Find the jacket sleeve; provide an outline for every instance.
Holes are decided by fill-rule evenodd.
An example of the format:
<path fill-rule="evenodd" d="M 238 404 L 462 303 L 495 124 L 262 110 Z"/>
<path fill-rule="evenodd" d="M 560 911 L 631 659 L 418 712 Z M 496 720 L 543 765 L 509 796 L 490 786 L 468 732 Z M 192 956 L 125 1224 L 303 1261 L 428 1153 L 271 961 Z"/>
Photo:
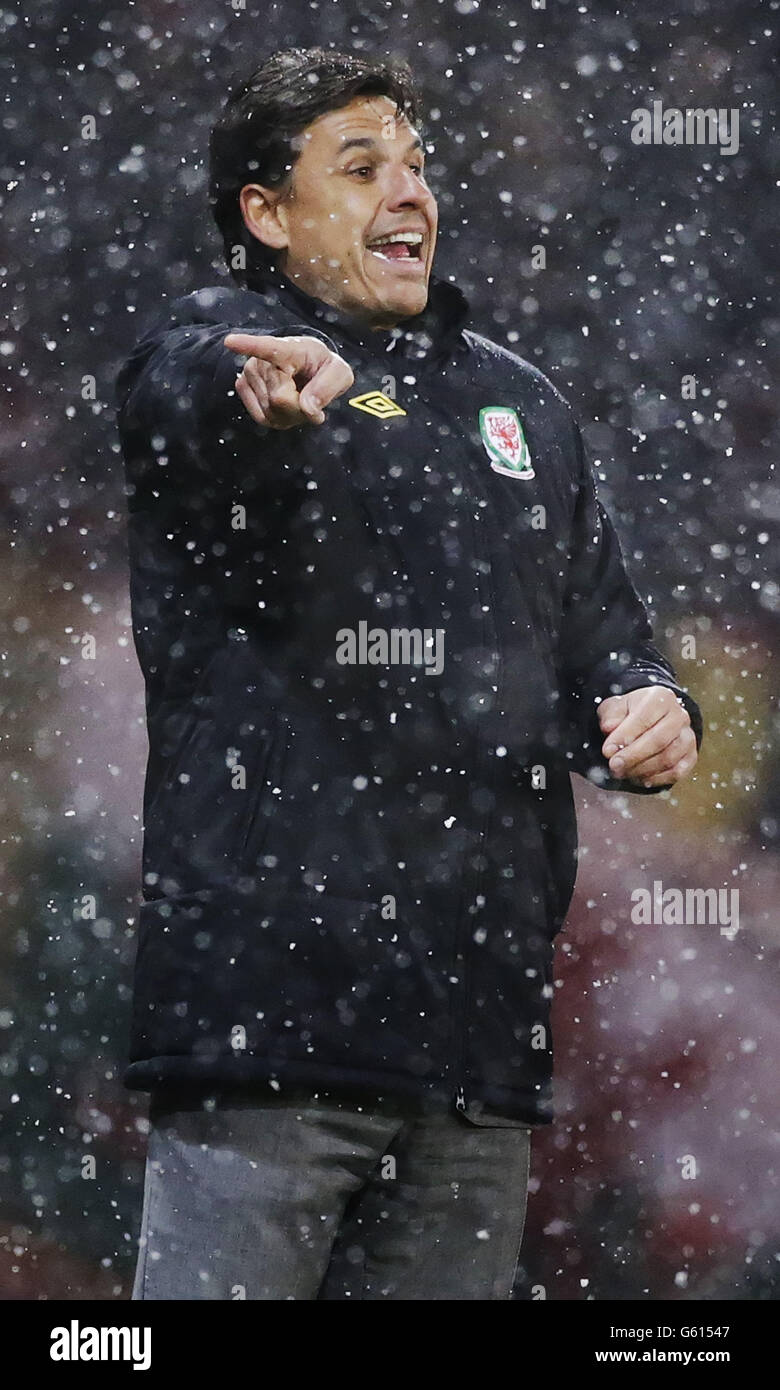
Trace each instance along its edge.
<path fill-rule="evenodd" d="M 653 634 L 645 607 L 628 575 L 617 533 L 597 494 L 594 474 L 587 460 L 579 427 L 573 422 L 578 470 L 578 488 L 568 555 L 569 563 L 559 638 L 559 670 L 571 768 L 606 789 L 653 795 L 664 788 L 644 788 L 626 779 L 613 779 L 601 750 L 605 738 L 598 721 L 598 704 L 605 698 L 655 684 L 671 688 L 688 711 L 699 748 L 703 731 L 701 711 L 692 696 L 680 685 L 671 665 L 652 642 Z"/>
<path fill-rule="evenodd" d="M 233 386 L 244 359 L 223 346 L 228 332 L 265 332 L 276 337 L 299 333 L 319 337 L 335 352 L 335 345 L 326 335 L 304 324 L 262 330 L 256 325 L 197 323 L 154 329 L 139 342 L 118 373 L 115 387 L 119 429 L 133 487 L 174 485 L 189 491 L 202 483 L 212 496 L 224 486 L 235 486 L 238 467 L 282 464 L 296 453 L 290 437 L 298 431 L 274 431 L 251 420 Z"/>
<path fill-rule="evenodd" d="M 244 358 L 224 347 L 224 338 L 232 331 L 262 332 L 257 324 L 199 322 L 159 326 L 140 341 L 116 377 L 118 424 L 125 469 L 131 572 L 135 589 L 156 614 L 162 601 L 182 609 L 181 621 L 203 629 L 202 614 L 209 606 L 217 611 L 256 616 L 258 600 L 256 557 L 284 523 L 288 507 L 299 492 L 308 452 L 300 440 L 305 427 L 279 431 L 258 424 L 249 416 L 233 385 Z M 298 325 L 267 330 L 276 337 L 304 333 L 334 345 L 323 334 Z M 234 528 L 239 508 L 243 508 L 243 524 Z"/>

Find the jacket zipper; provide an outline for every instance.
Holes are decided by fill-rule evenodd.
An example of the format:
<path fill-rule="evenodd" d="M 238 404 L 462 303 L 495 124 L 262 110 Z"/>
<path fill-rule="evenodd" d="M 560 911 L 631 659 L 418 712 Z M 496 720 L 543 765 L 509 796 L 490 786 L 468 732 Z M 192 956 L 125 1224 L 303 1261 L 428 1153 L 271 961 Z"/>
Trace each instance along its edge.
<path fill-rule="evenodd" d="M 469 943 L 463 926 L 459 923 L 456 933 L 456 956 L 455 971 L 459 970 L 458 961 L 462 961 L 462 1009 L 458 1019 L 457 1009 L 453 1009 L 453 1036 L 455 1040 L 455 1107 L 458 1112 L 465 1113 L 468 1107 L 465 1087 L 466 1075 L 467 1031 L 470 998 L 469 977 L 467 968 Z M 488 606 L 488 613 L 485 617 L 484 627 L 490 629 L 491 648 L 497 653 L 496 687 L 496 702 L 498 706 L 501 684 L 501 656 L 495 622 L 494 610 L 495 596 L 489 569 L 487 576 L 480 574 L 479 584 L 482 606 Z M 484 767 L 486 787 L 490 790 L 492 765 L 489 770 L 480 744 L 475 762 L 475 775 Z M 489 562 L 489 555 L 484 554 L 478 535 L 478 524 L 472 516 L 471 521 L 475 558 Z M 483 813 L 476 853 L 480 858 L 485 844 L 488 822 L 491 813 L 489 809 Z M 469 471 L 473 474 L 475 470 L 471 457 L 471 443 L 466 429 L 462 427 L 458 430 L 465 443 Z M 430 399 L 421 392 L 419 379 L 415 386 L 415 394 L 433 411 L 437 410 Z M 482 870 L 477 870 L 474 886 L 475 898 L 482 881 Z"/>
<path fill-rule="evenodd" d="M 455 1105 L 458 1112 L 465 1113 L 468 1107 L 464 1084 L 465 1080 L 466 1032 L 467 1027 L 469 994 L 466 964 L 466 940 L 462 926 L 458 923 L 456 931 L 456 960 L 453 974 L 458 970 L 458 957 L 462 962 L 462 977 L 463 1005 L 459 1019 L 456 1006 L 451 1009 L 452 1033 L 456 1058 L 455 1071 Z M 440 413 L 438 409 L 420 389 L 420 380 L 418 375 L 414 388 L 415 397 L 435 414 Z M 480 832 L 478 854 L 484 845 L 488 811 L 483 818 Z M 480 553 L 475 524 L 472 517 L 475 556 L 480 559 L 488 559 Z M 484 600 L 484 577 L 480 576 L 480 597 Z M 479 768 L 482 760 L 480 748 L 476 762 L 475 773 Z M 498 651 L 498 645 L 493 624 L 494 649 Z M 468 448 L 467 432 L 462 429 L 461 433 Z M 476 879 L 475 892 L 481 881 L 481 872 Z M 492 600 L 492 584 L 489 580 L 490 596 Z M 462 937 L 463 950 L 459 949 Z M 492 603 L 489 611 L 493 615 Z"/>
<path fill-rule="evenodd" d="M 455 1102 L 457 1111 L 465 1112 L 467 1108 L 467 1100 L 465 1091 L 466 1071 L 467 1031 L 471 994 L 468 967 L 468 952 L 470 948 L 468 933 L 468 919 L 465 909 L 468 904 L 463 904 L 463 913 L 466 920 L 466 927 L 459 923 L 456 944 L 456 970 L 460 960 L 462 975 L 462 1005 L 460 1018 L 456 1020 L 454 1031 L 456 1039 L 456 1062 L 455 1066 L 456 1084 Z M 477 857 L 481 857 L 486 840 L 488 820 L 491 813 L 488 809 L 483 814 L 476 851 Z M 474 879 L 474 897 L 478 896 L 482 880 L 483 871 L 479 869 Z M 485 787 L 490 790 L 491 777 L 485 776 Z M 483 764 L 480 757 L 477 761 L 477 770 Z"/>

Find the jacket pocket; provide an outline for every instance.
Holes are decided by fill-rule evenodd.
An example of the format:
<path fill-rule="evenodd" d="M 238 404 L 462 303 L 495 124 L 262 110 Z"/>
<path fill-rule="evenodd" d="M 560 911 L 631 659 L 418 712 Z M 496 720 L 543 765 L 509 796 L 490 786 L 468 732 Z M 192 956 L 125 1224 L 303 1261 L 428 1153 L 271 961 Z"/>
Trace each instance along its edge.
<path fill-rule="evenodd" d="M 260 853 L 263 827 L 269 820 L 286 743 L 284 722 L 276 712 L 262 709 L 250 711 L 232 726 L 211 701 L 197 710 L 183 712 L 180 736 L 174 753 L 169 756 L 145 811 L 144 859 L 144 882 L 167 896 L 226 883 L 244 874 L 256 842 Z"/>
<path fill-rule="evenodd" d="M 270 714 L 258 717 L 263 728 L 248 786 L 247 809 L 241 832 L 240 857 L 241 866 L 250 872 L 256 868 L 258 859 L 263 855 L 268 839 L 268 834 L 282 794 L 284 774 L 290 740 L 289 721 L 281 712 L 275 711 Z"/>

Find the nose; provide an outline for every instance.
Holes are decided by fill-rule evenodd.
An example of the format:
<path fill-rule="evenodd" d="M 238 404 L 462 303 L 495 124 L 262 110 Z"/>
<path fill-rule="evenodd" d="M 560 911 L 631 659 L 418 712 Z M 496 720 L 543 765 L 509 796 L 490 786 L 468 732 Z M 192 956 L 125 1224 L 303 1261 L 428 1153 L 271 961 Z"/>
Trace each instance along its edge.
<path fill-rule="evenodd" d="M 390 167 L 387 191 L 387 203 L 389 210 L 429 207 L 433 201 L 433 196 L 427 187 L 404 161 Z"/>

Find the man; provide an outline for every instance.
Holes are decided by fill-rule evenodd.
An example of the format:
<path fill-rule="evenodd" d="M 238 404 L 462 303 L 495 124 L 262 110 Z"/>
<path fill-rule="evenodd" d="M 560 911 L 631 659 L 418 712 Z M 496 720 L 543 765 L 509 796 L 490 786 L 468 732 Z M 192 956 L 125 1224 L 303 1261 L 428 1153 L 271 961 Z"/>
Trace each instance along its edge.
<path fill-rule="evenodd" d="M 660 653 L 600 502 L 569 407 L 547 379 L 521 359 L 466 328 L 468 306 L 458 288 L 431 275 L 438 227 L 408 69 L 317 50 L 276 54 L 233 94 L 211 137 L 212 203 L 237 288 L 210 288 L 177 301 L 137 347 L 119 376 L 120 426 L 128 477 L 133 628 L 146 683 L 150 751 L 144 801 L 144 871 L 128 1086 L 153 1092 L 136 1299 L 507 1299 L 511 1294 L 525 1218 L 530 1130 L 551 1121 L 552 946 L 574 889 L 576 836 L 570 772 L 622 791 L 655 792 L 690 773 L 701 737 L 701 715 Z"/>

